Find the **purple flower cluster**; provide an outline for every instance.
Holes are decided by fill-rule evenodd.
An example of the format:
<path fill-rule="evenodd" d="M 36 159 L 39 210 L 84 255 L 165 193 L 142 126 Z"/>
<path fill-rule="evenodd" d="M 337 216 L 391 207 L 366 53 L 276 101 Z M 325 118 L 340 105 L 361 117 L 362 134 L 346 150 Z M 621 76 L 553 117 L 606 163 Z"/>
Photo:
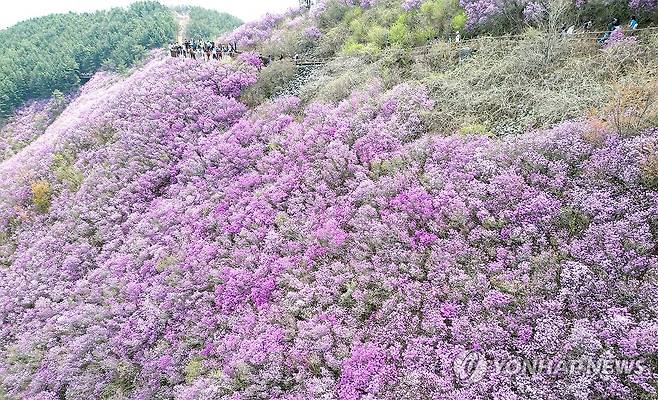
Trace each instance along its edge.
<path fill-rule="evenodd" d="M 361 7 L 365 9 L 373 7 L 378 4 L 378 0 L 360 0 L 360 7 Z"/>
<path fill-rule="evenodd" d="M 260 19 L 255 21 L 246 23 L 224 36 L 222 40 L 232 43 L 237 43 L 240 48 L 251 47 L 268 39 L 280 23 L 290 17 L 296 16 L 302 11 L 299 9 L 292 9 L 283 14 L 267 14 Z"/>
<path fill-rule="evenodd" d="M 320 38 L 322 34 L 318 27 L 314 25 L 308 26 L 310 27 L 305 28 L 304 33 L 308 38 L 312 40 L 316 40 Z"/>
<path fill-rule="evenodd" d="M 656 376 L 651 372 L 602 376 L 490 376 L 466 386 L 454 374 L 451 363 L 462 350 L 479 350 L 491 358 L 544 356 L 571 359 L 585 354 L 656 359 L 658 286 L 656 282 L 658 193 L 643 184 L 644 148 L 658 142 L 656 130 L 632 138 L 595 130 L 586 123 L 574 122 L 504 140 L 476 136 L 428 135 L 421 115 L 435 106 L 424 87 L 405 83 L 386 92 L 376 83 L 335 105 L 314 103 L 302 110 L 298 98 L 284 96 L 251 112 L 238 100 L 241 91 L 256 80 L 257 69 L 246 63 L 220 65 L 158 56 L 126 79 L 105 73 L 93 79 L 41 139 L 0 165 L 0 388 L 10 397 L 33 399 L 79 398 L 276 399 L 332 399 L 635 398 L 655 395 Z M 35 208 L 30 184 L 37 180 L 50 190 L 47 210 Z M 75 187 L 67 183 L 63 168 L 83 176 Z"/>
<path fill-rule="evenodd" d="M 43 134 L 48 126 L 49 126 L 62 110 L 62 108 L 75 96 L 75 92 L 65 97 L 55 98 L 48 100 L 36 100 L 30 102 L 16 111 L 6 124 L 0 128 L 0 161 L 4 160 L 15 154 Z"/>
<path fill-rule="evenodd" d="M 501 9 L 499 3 L 495 0 L 460 0 L 460 5 L 465 11 L 467 15 L 466 29 L 471 30 L 478 26 L 486 23 L 489 19 L 491 17 L 499 13 Z"/>
<path fill-rule="evenodd" d="M 634 10 L 643 11 L 647 11 L 649 12 L 657 9 L 658 7 L 658 0 L 629 0 L 629 7 Z"/>
<path fill-rule="evenodd" d="M 309 14 L 310 17 L 315 19 L 322 15 L 327 9 L 327 4 L 328 0 L 317 0 L 311 7 Z"/>
<path fill-rule="evenodd" d="M 613 48 L 617 46 L 632 45 L 637 43 L 637 38 L 632 36 L 626 36 L 622 28 L 618 27 L 610 33 L 608 38 L 605 43 L 604 48 L 608 49 Z"/>
<path fill-rule="evenodd" d="M 252 66 L 259 68 L 263 66 L 263 62 L 259 53 L 252 51 L 247 51 L 249 52 L 245 52 L 241 53 L 238 57 L 238 60 Z"/>
<path fill-rule="evenodd" d="M 523 10 L 523 16 L 525 22 L 531 22 L 540 20 L 546 11 L 545 7 L 542 3 L 538 2 L 531 1 L 526 4 Z"/>
<path fill-rule="evenodd" d="M 403 0 L 402 4 L 402 8 L 406 11 L 410 11 L 410 10 L 418 8 L 421 4 L 423 0 Z"/>

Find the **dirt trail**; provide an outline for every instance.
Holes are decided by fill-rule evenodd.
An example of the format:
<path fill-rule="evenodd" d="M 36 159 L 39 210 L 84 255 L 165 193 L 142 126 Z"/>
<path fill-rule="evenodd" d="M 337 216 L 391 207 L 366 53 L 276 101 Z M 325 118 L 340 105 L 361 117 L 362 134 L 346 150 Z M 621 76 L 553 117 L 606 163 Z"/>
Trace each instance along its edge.
<path fill-rule="evenodd" d="M 175 19 L 176 18 L 179 24 L 179 28 L 177 36 L 177 42 L 179 43 L 183 43 L 184 39 L 184 34 L 186 30 L 190 18 L 189 15 L 185 14 L 177 13 L 176 11 L 175 15 Z"/>

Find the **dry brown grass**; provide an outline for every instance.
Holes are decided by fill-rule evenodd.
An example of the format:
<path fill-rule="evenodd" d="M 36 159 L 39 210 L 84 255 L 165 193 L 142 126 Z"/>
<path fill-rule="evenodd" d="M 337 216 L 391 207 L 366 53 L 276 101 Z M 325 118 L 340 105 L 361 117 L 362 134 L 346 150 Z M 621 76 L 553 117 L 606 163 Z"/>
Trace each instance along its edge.
<path fill-rule="evenodd" d="M 50 206 L 51 190 L 49 182 L 45 180 L 38 180 L 31 183 L 30 186 L 32 194 L 32 203 L 39 212 L 46 212 Z"/>
<path fill-rule="evenodd" d="M 293 78 L 297 70 L 295 64 L 289 59 L 285 59 L 272 62 L 271 64 L 263 68 L 260 74 L 257 82 L 242 93 L 241 98 L 247 105 L 254 106 L 260 104 L 269 98 L 278 90 L 284 86 L 289 81 Z"/>
<path fill-rule="evenodd" d="M 646 78 L 647 74 L 637 74 L 637 70 L 655 71 L 658 55 L 648 50 L 650 43 L 648 39 L 626 49 L 623 56 L 599 49 L 592 38 L 563 40 L 558 46 L 551 46 L 551 60 L 546 59 L 546 36 L 531 31 L 520 41 L 481 41 L 473 47 L 476 51 L 471 58 L 461 63 L 454 57 L 435 57 L 430 61 L 420 60 L 417 78 L 427 84 L 437 101 L 438 108 L 430 117 L 430 125 L 439 132 L 452 132 L 472 123 L 485 125 L 498 135 L 523 132 L 528 129 L 541 128 L 566 120 L 583 116 L 590 110 L 600 108 L 615 98 L 618 83 L 627 81 L 634 85 L 628 89 L 636 98 L 623 97 L 620 109 L 635 101 L 631 121 L 621 121 L 626 124 L 633 123 L 638 128 L 641 124 L 633 122 L 639 119 L 650 122 L 653 114 L 643 108 L 650 99 L 649 93 L 654 93 L 655 77 Z M 434 64 L 437 58 L 448 61 L 436 68 Z"/>
<path fill-rule="evenodd" d="M 546 56 L 547 36 L 537 31 L 529 31 L 522 38 L 498 39 L 485 38 L 464 43 L 461 47 L 469 47 L 473 52 L 470 58 L 460 61 L 455 47 L 445 43 L 437 43 L 426 48 L 413 50 L 390 48 L 374 61 L 361 58 L 338 60 L 325 68 L 321 77 L 301 91 L 304 103 L 315 100 L 338 101 L 347 96 L 350 90 L 378 78 L 386 89 L 405 81 L 417 81 L 425 84 L 436 102 L 435 110 L 425 115 L 426 125 L 431 131 L 445 134 L 474 131 L 497 135 L 516 134 L 530 129 L 543 128 L 567 120 L 595 114 L 609 122 L 611 118 L 599 114 L 624 91 L 635 94 L 635 99 L 624 95 L 619 99 L 618 108 L 623 109 L 631 105 L 631 114 L 618 113 L 620 124 L 641 128 L 654 124 L 652 108 L 642 109 L 642 98 L 647 103 L 649 91 L 655 91 L 655 77 L 637 71 L 658 71 L 658 56 L 651 46 L 658 46 L 658 34 L 652 34 L 639 37 L 637 45 L 611 51 L 602 49 L 597 45 L 595 36 L 578 36 L 567 39 L 561 37 L 550 46 L 550 58 Z"/>
<path fill-rule="evenodd" d="M 653 75 L 655 71 L 647 70 L 642 70 L 613 84 L 613 92 L 611 100 L 602 110 L 603 115 L 608 117 L 611 125 L 620 135 L 632 135 L 638 133 L 647 128 L 658 125 L 658 79 Z"/>
<path fill-rule="evenodd" d="M 640 167 L 642 174 L 643 180 L 646 185 L 655 189 L 658 189 L 658 141 L 654 141 L 648 144 L 641 150 L 644 154 L 644 159 L 640 163 Z"/>

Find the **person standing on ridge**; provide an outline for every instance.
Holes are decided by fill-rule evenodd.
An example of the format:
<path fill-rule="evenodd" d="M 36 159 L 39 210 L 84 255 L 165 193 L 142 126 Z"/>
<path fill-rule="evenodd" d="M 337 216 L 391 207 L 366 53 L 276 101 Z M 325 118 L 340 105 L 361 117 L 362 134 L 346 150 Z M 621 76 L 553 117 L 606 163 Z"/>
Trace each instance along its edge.
<path fill-rule="evenodd" d="M 619 27 L 619 20 L 615 17 L 608 25 L 606 31 L 600 39 L 599 37 L 598 43 L 601 44 L 605 43 L 610 36 L 613 31 Z"/>
<path fill-rule="evenodd" d="M 584 27 L 583 25 L 584 32 L 590 32 L 593 24 L 592 20 L 587 20 L 589 21 L 585 22 Z"/>
<path fill-rule="evenodd" d="M 184 55 L 186 59 L 190 51 L 191 45 L 189 38 L 184 41 Z"/>
<path fill-rule="evenodd" d="M 638 29 L 639 24 L 638 23 L 637 18 L 636 16 L 632 16 L 629 24 L 629 28 L 632 30 L 634 30 Z"/>

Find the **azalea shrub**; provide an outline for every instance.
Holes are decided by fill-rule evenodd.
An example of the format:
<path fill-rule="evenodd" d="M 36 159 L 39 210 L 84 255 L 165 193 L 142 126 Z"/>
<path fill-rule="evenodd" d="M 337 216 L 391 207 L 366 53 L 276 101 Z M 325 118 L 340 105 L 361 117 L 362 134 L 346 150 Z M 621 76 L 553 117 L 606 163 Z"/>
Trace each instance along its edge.
<path fill-rule="evenodd" d="M 2 125 L 0 125 L 0 161 L 9 158 L 21 150 L 44 133 L 49 125 L 59 116 L 65 107 L 75 96 L 77 92 L 72 92 L 67 95 L 63 95 L 60 91 L 55 91 L 50 99 L 38 100 L 31 101 L 19 109 Z"/>
<path fill-rule="evenodd" d="M 123 74 L 99 72 L 71 98 L 30 103 L 1 129 L 5 156 L 0 162 L 0 399 L 339 399 L 524 399 L 655 398 L 658 394 L 658 171 L 654 68 L 647 51 L 637 57 L 648 66 L 635 82 L 615 88 L 615 97 L 606 107 L 600 83 L 622 70 L 605 62 L 624 49 L 645 48 L 625 41 L 599 49 L 596 45 L 560 43 L 551 65 L 542 64 L 535 38 L 522 39 L 501 56 L 492 42 L 463 64 L 445 54 L 445 44 L 437 44 L 419 56 L 406 48 L 428 35 L 416 21 L 434 21 L 437 29 L 482 27 L 498 14 L 493 5 L 443 1 L 371 1 L 317 2 L 306 17 L 300 9 L 246 24 L 223 38 L 249 49 L 231 62 L 200 62 L 152 51 L 142 66 Z M 359 56 L 333 61 L 300 92 L 300 97 L 282 95 L 282 88 L 299 74 L 290 58 L 263 66 L 258 50 L 294 42 L 287 34 L 328 52 L 345 44 Z M 569 366 L 587 359 L 640 364 L 640 368 L 592 373 L 513 373 L 495 368 L 517 360 L 544 360 Z M 458 371 L 464 356 L 477 354 L 486 366 L 468 377 Z M 398 44 L 376 61 L 364 57 L 390 42 Z M 583 108 L 604 105 L 585 119 Z M 583 58 L 569 58 L 574 45 Z"/>
<path fill-rule="evenodd" d="M 251 48 L 267 40 L 280 24 L 287 18 L 292 17 L 301 12 L 301 9 L 291 9 L 285 13 L 279 14 L 267 14 L 261 18 L 255 21 L 244 23 L 236 29 L 222 37 L 222 40 L 231 43 L 237 43 L 239 48 Z"/>
<path fill-rule="evenodd" d="M 423 114 L 439 106 L 421 83 L 403 83 L 388 89 L 374 79 L 340 101 L 304 105 L 295 97 L 283 96 L 250 110 L 240 98 L 258 82 L 258 67 L 247 62 L 201 63 L 159 54 L 127 78 L 105 73 L 91 80 L 46 134 L 0 166 L 0 393 L 7 398 L 334 399 L 635 398 L 656 396 L 658 269 L 657 243 L 658 194 L 652 180 L 655 158 L 648 149 L 658 141 L 655 129 L 626 135 L 583 121 L 566 122 L 549 129 L 498 139 L 473 134 L 430 131 Z M 576 360 L 583 356 L 646 360 L 647 369 L 607 375 L 485 375 L 470 384 L 459 379 L 452 366 L 463 351 L 479 351 L 489 360 L 542 357 Z M 62 166 L 80 171 L 78 185 L 62 181 Z M 36 208 L 36 194 L 49 201 Z"/>

